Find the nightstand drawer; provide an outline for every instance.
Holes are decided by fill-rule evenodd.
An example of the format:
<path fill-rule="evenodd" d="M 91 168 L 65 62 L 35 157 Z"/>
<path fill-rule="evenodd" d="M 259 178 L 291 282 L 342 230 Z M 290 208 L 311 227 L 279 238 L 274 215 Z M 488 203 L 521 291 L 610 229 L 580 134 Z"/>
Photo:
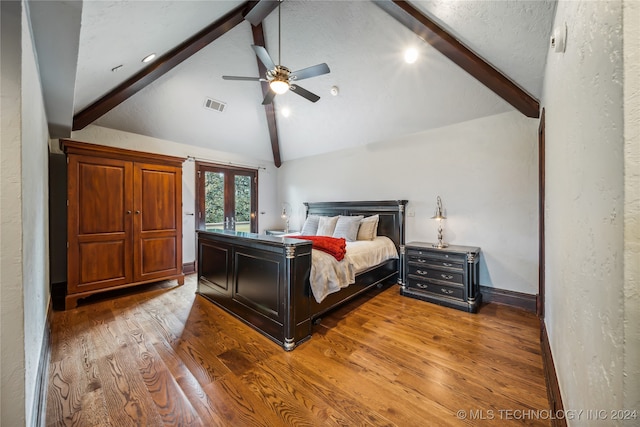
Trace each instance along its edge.
<path fill-rule="evenodd" d="M 410 277 L 407 284 L 410 289 L 411 288 L 453 298 L 460 299 L 464 299 L 464 287 L 459 287 L 449 286 L 443 285 L 420 281 L 416 280 Z"/>
<path fill-rule="evenodd" d="M 462 273 L 441 270 L 429 268 L 425 266 L 417 266 L 409 264 L 407 273 L 410 275 L 417 276 L 423 279 L 429 279 L 436 280 L 453 284 L 463 285 L 464 281 L 464 278 Z"/>
<path fill-rule="evenodd" d="M 411 256 L 408 260 L 408 264 L 419 265 L 425 265 L 450 269 L 455 270 L 464 271 L 464 262 L 456 260 L 445 259 L 429 257 Z"/>
<path fill-rule="evenodd" d="M 463 264 L 466 260 L 465 254 L 453 254 L 441 252 L 441 250 L 420 250 L 410 249 L 406 252 L 409 258 L 422 259 L 428 259 L 434 262 L 443 262 Z"/>

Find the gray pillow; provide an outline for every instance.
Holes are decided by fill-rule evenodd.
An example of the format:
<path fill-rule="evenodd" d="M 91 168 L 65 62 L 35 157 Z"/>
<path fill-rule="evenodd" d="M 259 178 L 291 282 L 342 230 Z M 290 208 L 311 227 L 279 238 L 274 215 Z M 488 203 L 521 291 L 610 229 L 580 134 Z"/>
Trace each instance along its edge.
<path fill-rule="evenodd" d="M 301 231 L 301 235 L 311 236 L 317 234 L 320 216 L 316 215 L 309 215 L 305 221 Z"/>
<path fill-rule="evenodd" d="M 333 238 L 345 238 L 346 241 L 351 242 L 355 241 L 357 237 L 361 221 L 364 217 L 360 215 L 358 216 L 339 216 L 333 234 Z"/>

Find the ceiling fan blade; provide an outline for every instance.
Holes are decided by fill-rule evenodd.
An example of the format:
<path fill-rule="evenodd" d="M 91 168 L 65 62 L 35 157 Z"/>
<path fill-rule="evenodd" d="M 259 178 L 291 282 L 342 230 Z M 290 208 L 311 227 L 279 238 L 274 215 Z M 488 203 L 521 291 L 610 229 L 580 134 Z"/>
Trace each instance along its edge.
<path fill-rule="evenodd" d="M 292 77 L 296 80 L 301 80 L 321 75 L 330 73 L 330 69 L 326 63 L 322 63 L 314 66 L 308 67 L 291 73 Z"/>
<path fill-rule="evenodd" d="M 250 81 L 258 81 L 265 80 L 258 77 L 250 77 L 232 76 L 222 76 L 223 79 L 227 80 L 231 80 Z"/>
<path fill-rule="evenodd" d="M 245 16 L 245 20 L 249 21 L 253 26 L 255 26 L 262 22 L 278 5 L 279 1 L 267 0 L 260 0 Z"/>
<path fill-rule="evenodd" d="M 276 67 L 273 61 L 268 53 L 264 47 L 255 45 L 251 45 L 260 60 L 265 66 L 268 70 L 274 70 Z"/>
<path fill-rule="evenodd" d="M 273 91 L 269 89 L 266 94 L 264 99 L 262 103 L 262 105 L 267 105 L 271 103 L 276 95 L 277 94 Z"/>
<path fill-rule="evenodd" d="M 297 85 L 290 85 L 290 90 L 299 95 L 312 102 L 317 102 L 320 98 L 319 96 Z"/>

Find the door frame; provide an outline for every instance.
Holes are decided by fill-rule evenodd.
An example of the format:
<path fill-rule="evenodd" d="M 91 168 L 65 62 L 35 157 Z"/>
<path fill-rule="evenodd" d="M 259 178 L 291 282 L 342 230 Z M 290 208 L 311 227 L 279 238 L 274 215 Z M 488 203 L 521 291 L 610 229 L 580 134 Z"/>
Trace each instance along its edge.
<path fill-rule="evenodd" d="M 539 209 L 539 287 L 536 301 L 537 315 L 540 318 L 541 326 L 544 321 L 545 312 L 544 308 L 545 304 L 545 163 L 546 159 L 545 134 L 545 109 L 542 108 L 538 132 L 538 150 L 539 154 L 538 189 L 539 193 L 538 197 Z"/>
<path fill-rule="evenodd" d="M 196 227 L 200 230 L 204 229 L 205 225 L 205 206 L 204 181 L 202 180 L 203 172 L 225 172 L 225 178 L 224 186 L 225 190 L 225 198 L 224 202 L 225 206 L 235 206 L 233 202 L 235 198 L 234 179 L 229 179 L 226 177 L 234 177 L 237 175 L 250 175 L 252 179 L 250 229 L 251 233 L 257 233 L 258 227 L 258 170 L 254 169 L 213 163 L 196 161 L 195 167 L 196 171 Z"/>

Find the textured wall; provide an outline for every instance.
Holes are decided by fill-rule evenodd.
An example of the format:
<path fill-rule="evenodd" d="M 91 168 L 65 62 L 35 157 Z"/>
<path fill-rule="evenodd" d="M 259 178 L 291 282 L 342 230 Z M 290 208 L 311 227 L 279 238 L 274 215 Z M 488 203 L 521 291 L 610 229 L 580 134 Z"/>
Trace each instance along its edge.
<path fill-rule="evenodd" d="M 624 408 L 635 408 L 640 410 L 640 1 L 624 1 L 623 6 L 624 93 L 624 106 L 625 194 L 624 223 L 625 231 L 624 237 L 625 243 L 625 268 L 624 272 L 625 280 L 625 349 Z"/>
<path fill-rule="evenodd" d="M 510 112 L 446 127 L 395 140 L 284 163 L 278 176 L 282 200 L 292 205 L 297 215 L 291 222 L 292 228 L 299 227 L 304 215 L 303 201 L 408 199 L 407 240 L 433 242 L 436 238 L 437 222 L 430 219 L 434 214 L 436 198 L 440 194 L 447 213 L 444 236 L 447 243 L 480 246 L 482 250 L 480 281 L 481 285 L 533 294 L 538 291 L 537 138 L 537 121 L 523 116 L 517 112 Z"/>
<path fill-rule="evenodd" d="M 266 213 L 259 215 L 259 229 L 263 230 L 277 220 L 279 213 L 279 206 L 276 202 L 276 170 L 273 163 L 255 160 L 250 157 L 227 153 L 144 136 L 97 126 L 91 125 L 80 131 L 72 132 L 71 139 L 79 141 L 134 150 L 178 156 L 191 156 L 210 160 L 221 164 L 232 163 L 265 167 L 258 172 L 259 185 L 258 192 L 258 201 L 260 212 Z M 195 163 L 188 161 L 183 164 L 183 262 L 188 263 L 195 260 L 195 217 L 187 214 L 195 212 L 195 197 L 196 193 L 195 174 Z M 58 142 L 53 140 L 51 148 L 59 151 Z"/>
<path fill-rule="evenodd" d="M 565 409 L 613 409 L 623 407 L 624 342 L 623 329 L 624 310 L 623 275 L 624 248 L 623 229 L 624 197 L 624 163 L 622 89 L 622 1 L 559 1 L 554 26 L 567 25 L 568 34 L 565 54 L 550 52 L 547 60 L 543 104 L 546 109 L 546 315 L 545 319 Z M 602 420 L 583 420 L 580 425 L 602 425 Z"/>
<path fill-rule="evenodd" d="M 1 122 L 0 181 L 0 311 L 0 373 L 1 377 L 0 396 L 0 426 L 20 426 L 25 424 L 25 402 L 24 339 L 22 277 L 22 226 L 21 211 L 22 201 L 21 178 L 21 23 L 22 6 L 20 2 L 4 2 L 0 3 L 1 33 L 1 104 Z"/>
<path fill-rule="evenodd" d="M 44 103 L 27 13 L 23 13 L 22 22 L 22 152 L 22 249 L 24 313 L 25 387 L 26 423 L 31 426 L 31 418 L 36 415 L 32 411 L 36 395 L 37 377 L 46 321 L 46 316 L 50 298 L 49 291 L 48 199 L 48 127 L 44 107 Z"/>

